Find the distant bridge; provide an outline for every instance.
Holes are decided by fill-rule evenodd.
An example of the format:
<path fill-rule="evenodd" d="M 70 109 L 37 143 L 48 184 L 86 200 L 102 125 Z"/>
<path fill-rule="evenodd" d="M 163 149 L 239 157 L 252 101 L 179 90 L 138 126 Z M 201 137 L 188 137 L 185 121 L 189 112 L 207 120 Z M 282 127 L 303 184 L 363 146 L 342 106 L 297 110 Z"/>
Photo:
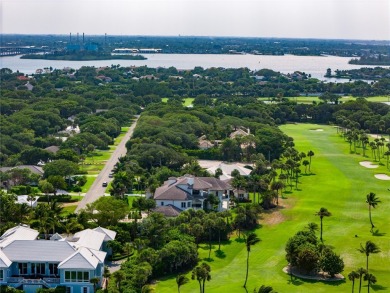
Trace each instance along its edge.
<path fill-rule="evenodd" d="M 47 49 L 43 48 L 32 47 L 28 46 L 21 46 L 19 47 L 0 47 L 0 57 L 5 56 L 12 56 L 16 55 L 34 53 L 38 53 L 47 51 Z"/>

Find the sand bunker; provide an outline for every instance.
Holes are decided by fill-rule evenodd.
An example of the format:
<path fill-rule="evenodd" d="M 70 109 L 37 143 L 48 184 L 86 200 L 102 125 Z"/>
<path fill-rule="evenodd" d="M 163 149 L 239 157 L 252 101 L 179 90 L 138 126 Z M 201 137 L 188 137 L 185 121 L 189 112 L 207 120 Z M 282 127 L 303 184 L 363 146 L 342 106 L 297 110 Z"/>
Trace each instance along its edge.
<path fill-rule="evenodd" d="M 360 165 L 366 168 L 371 168 L 369 169 L 377 168 L 380 166 L 372 163 L 373 162 L 365 161 L 361 161 L 363 162 L 359 162 Z"/>
<path fill-rule="evenodd" d="M 310 131 L 325 131 L 323 129 L 319 128 L 317 129 L 310 129 Z"/>
<path fill-rule="evenodd" d="M 377 179 L 382 180 L 390 180 L 390 177 L 388 175 L 384 174 L 376 174 L 374 175 Z"/>

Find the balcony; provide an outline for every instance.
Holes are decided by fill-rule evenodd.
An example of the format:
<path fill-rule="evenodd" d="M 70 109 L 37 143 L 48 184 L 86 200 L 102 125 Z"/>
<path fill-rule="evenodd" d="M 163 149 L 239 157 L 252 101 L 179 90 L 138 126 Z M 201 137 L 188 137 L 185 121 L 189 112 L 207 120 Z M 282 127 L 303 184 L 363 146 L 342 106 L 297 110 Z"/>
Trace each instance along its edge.
<path fill-rule="evenodd" d="M 48 286 L 48 284 L 59 284 L 60 282 L 60 278 L 50 277 L 41 277 L 29 276 L 23 277 L 17 276 L 19 277 L 9 277 L 7 280 L 8 283 L 19 283 L 20 285 L 24 284 L 39 285 L 43 285 Z"/>

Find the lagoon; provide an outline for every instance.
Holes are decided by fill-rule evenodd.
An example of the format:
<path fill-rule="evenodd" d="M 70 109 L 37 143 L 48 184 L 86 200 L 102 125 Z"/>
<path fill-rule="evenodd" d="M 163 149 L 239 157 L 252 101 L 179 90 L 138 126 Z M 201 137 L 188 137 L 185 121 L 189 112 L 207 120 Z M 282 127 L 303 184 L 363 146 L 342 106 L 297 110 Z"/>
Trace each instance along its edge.
<path fill-rule="evenodd" d="M 122 66 L 146 66 L 154 68 L 161 67 L 167 68 L 172 66 L 178 69 L 192 69 L 197 66 L 205 68 L 215 67 L 234 68 L 246 67 L 252 70 L 258 70 L 264 68 L 270 69 L 284 73 L 292 73 L 295 71 L 301 71 L 312 75 L 312 77 L 327 81 L 348 81 L 332 78 L 324 78 L 327 68 L 343 70 L 356 69 L 364 66 L 357 65 L 348 64 L 350 57 L 326 56 L 304 56 L 286 55 L 282 56 L 260 55 L 252 55 L 248 54 L 242 55 L 210 54 L 145 54 L 146 60 L 107 60 L 85 61 L 72 61 L 32 59 L 20 59 L 20 56 L 0 57 L 0 68 L 11 68 L 14 72 L 18 70 L 26 74 L 30 74 L 35 73 L 36 69 L 47 67 L 52 67 L 58 69 L 69 67 L 77 69 L 83 66 L 91 66 L 100 67 L 120 64 Z M 373 66 L 365 66 L 363 67 L 375 67 Z"/>

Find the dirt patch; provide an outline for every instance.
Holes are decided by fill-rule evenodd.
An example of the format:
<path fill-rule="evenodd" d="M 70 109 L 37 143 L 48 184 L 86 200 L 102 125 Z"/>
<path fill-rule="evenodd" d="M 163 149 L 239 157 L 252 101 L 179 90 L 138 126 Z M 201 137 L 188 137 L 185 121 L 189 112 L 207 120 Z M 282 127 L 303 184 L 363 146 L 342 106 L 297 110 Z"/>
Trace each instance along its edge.
<path fill-rule="evenodd" d="M 310 131 L 319 131 L 317 132 L 325 131 L 321 128 L 317 128 L 319 129 L 310 129 Z"/>
<path fill-rule="evenodd" d="M 268 214 L 264 214 L 263 216 L 263 220 L 265 224 L 270 225 L 276 225 L 283 222 L 285 219 L 285 218 L 280 211 L 276 210 Z"/>
<path fill-rule="evenodd" d="M 334 282 L 341 281 L 345 279 L 343 275 L 337 273 L 334 277 L 330 277 L 327 273 L 320 272 L 314 275 L 306 275 L 299 273 L 295 268 L 291 268 L 289 265 L 283 268 L 283 272 L 287 274 L 291 274 L 296 277 L 303 279 L 315 280 L 319 281 L 330 282 Z"/>
<path fill-rule="evenodd" d="M 380 166 L 372 163 L 373 162 L 365 161 L 361 161 L 363 162 L 359 162 L 360 165 L 366 168 L 371 168 L 369 169 L 377 168 Z"/>
<path fill-rule="evenodd" d="M 262 214 L 262 219 L 264 224 L 271 225 L 276 225 L 283 222 L 287 220 L 286 216 L 281 213 L 281 210 L 290 208 L 292 206 L 287 202 L 288 201 L 281 198 L 279 198 L 279 206 L 276 208 L 272 210 L 266 211 L 266 212 Z"/>
<path fill-rule="evenodd" d="M 390 177 L 388 175 L 384 174 L 377 174 L 373 175 L 376 176 L 374 177 L 380 180 L 390 180 Z"/>

